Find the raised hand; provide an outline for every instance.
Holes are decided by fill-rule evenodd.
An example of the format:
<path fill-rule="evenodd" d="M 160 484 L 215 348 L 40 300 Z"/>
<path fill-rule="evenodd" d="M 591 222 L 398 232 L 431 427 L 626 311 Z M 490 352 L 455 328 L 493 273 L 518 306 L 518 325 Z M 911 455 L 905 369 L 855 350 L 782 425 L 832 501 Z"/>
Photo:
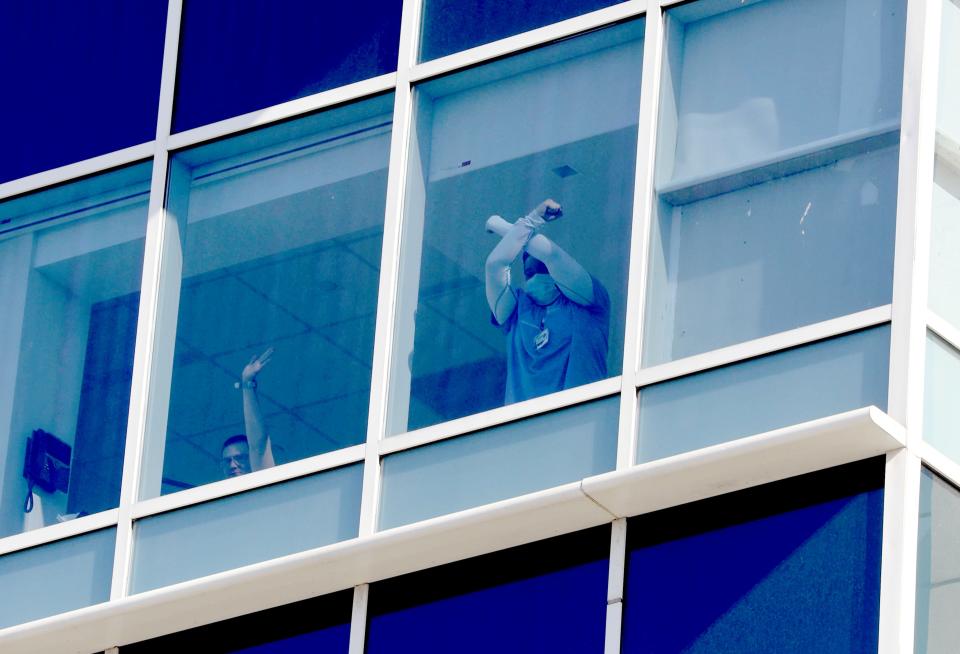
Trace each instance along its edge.
<path fill-rule="evenodd" d="M 254 355 L 242 371 L 241 378 L 243 382 L 247 382 L 255 380 L 257 376 L 271 359 L 274 351 L 274 347 L 269 347 L 261 355 Z"/>
<path fill-rule="evenodd" d="M 538 205 L 535 210 L 545 221 L 549 222 L 561 217 L 563 213 L 561 205 L 549 197 Z"/>

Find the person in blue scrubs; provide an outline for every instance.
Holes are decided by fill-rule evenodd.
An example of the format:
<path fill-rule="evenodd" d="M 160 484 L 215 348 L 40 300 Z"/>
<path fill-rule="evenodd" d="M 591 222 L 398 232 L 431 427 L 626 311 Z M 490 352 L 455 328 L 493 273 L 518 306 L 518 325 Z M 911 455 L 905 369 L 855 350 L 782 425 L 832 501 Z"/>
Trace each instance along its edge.
<path fill-rule="evenodd" d="M 505 333 L 507 347 L 507 372 L 504 401 L 508 404 L 606 378 L 610 305 L 609 295 L 603 285 L 564 250 L 540 232 L 547 224 L 563 215 L 562 208 L 555 200 L 547 199 L 512 225 L 499 216 L 490 216 L 486 228 L 502 237 L 488 256 L 485 267 L 486 297 L 492 313 L 492 322 Z M 511 282 L 511 265 L 519 256 L 523 257 L 524 283 L 521 288 Z"/>

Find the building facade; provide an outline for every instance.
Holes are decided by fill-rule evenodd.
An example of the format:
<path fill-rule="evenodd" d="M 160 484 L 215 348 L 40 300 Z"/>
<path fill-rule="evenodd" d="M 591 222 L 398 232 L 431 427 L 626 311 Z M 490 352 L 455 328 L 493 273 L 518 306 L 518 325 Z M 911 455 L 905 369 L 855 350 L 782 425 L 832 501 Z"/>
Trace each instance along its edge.
<path fill-rule="evenodd" d="M 0 9 L 0 50 L 9 66 L 0 175 L 0 647 L 5 652 L 345 652 L 954 652 L 960 635 L 960 442 L 955 435 L 960 357 L 960 13 L 956 0 L 362 1 L 343 8 L 298 3 L 105 0 L 82 7 L 43 2 Z"/>

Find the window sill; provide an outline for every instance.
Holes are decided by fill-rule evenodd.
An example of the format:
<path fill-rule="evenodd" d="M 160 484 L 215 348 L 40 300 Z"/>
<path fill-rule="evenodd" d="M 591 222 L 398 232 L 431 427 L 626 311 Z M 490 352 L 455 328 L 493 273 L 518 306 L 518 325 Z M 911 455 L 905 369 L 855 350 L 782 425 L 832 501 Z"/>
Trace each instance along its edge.
<path fill-rule="evenodd" d="M 840 160 L 896 144 L 900 137 L 900 124 L 898 120 L 872 127 L 842 134 L 780 151 L 764 157 L 727 170 L 672 181 L 657 188 L 660 199 L 674 206 L 686 204 L 828 165 Z"/>
<path fill-rule="evenodd" d="M 299 600 L 610 522 L 615 518 L 649 512 L 879 455 L 904 447 L 904 429 L 876 407 L 867 407 L 600 475 L 552 489 L 400 527 L 343 542 L 0 630 L 0 650 L 8 654 L 100 651 Z"/>

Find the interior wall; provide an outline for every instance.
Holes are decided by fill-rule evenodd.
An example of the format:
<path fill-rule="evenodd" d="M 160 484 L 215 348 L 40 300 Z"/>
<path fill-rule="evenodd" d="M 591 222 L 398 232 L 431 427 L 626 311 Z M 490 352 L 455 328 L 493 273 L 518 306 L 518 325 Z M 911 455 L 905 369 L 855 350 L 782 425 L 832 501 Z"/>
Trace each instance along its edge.
<path fill-rule="evenodd" d="M 27 288 L 33 244 L 32 234 L 0 241 L 0 278 L 3 282 L 0 286 L 0 304 L 3 308 L 3 318 L 0 322 L 0 342 L 9 345 L 0 349 L 0 536 L 20 532 L 22 523 L 21 505 L 7 493 L 7 488 L 16 484 L 21 477 L 24 444 L 17 438 L 13 438 L 12 424 L 14 409 L 14 398 L 21 352 L 19 346 L 22 337 Z M 19 502 L 24 501 L 21 495 Z"/>
<path fill-rule="evenodd" d="M 803 2 L 769 1 L 686 25 L 682 73 L 675 83 L 679 96 L 679 118 L 675 178 L 693 177 L 727 170 L 792 147 L 895 120 L 899 117 L 903 58 L 904 3 L 900 0 L 810 0 Z"/>
<path fill-rule="evenodd" d="M 73 447 L 81 384 L 90 306 L 87 302 L 34 268 L 29 275 L 28 300 L 25 310 L 11 431 L 11 441 L 6 460 L 6 473 L 3 488 L 2 510 L 6 515 L 5 522 L 18 532 L 22 526 L 22 505 L 28 485 L 21 475 L 27 439 L 34 429 L 43 429 Z M 56 524 L 58 514 L 67 513 L 67 495 L 61 492 L 48 493 L 40 489 L 34 490 L 41 499 L 44 525 Z"/>

